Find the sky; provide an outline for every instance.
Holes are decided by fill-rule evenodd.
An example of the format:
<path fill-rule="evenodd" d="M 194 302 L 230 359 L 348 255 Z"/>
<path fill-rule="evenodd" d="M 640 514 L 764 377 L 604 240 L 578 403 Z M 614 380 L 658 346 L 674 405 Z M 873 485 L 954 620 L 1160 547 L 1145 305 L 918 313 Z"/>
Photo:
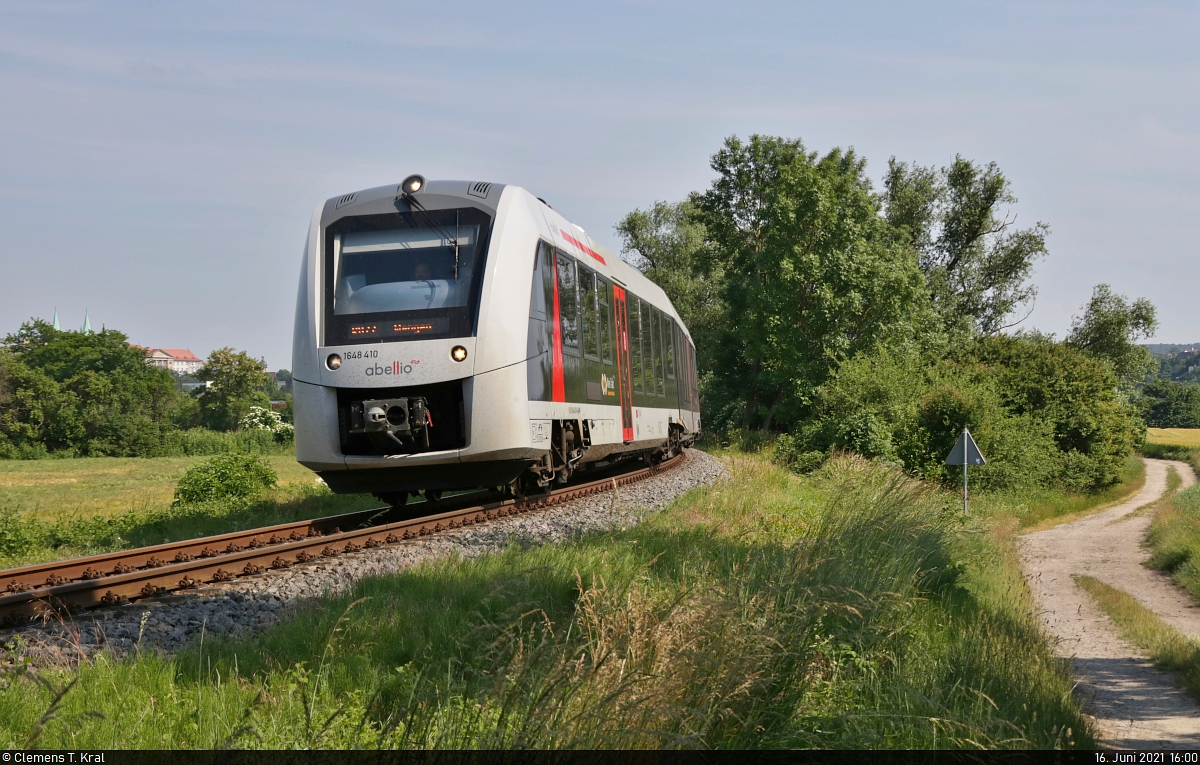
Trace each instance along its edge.
<path fill-rule="evenodd" d="M 1158 306 L 1160 342 L 1200 341 L 1196 317 L 1200 192 L 1200 7 L 1194 3 L 787 2 L 488 3 L 441 2 L 15 2 L 0 1 L 0 334 L 33 317 L 50 318 L 56 306 L 65 328 L 78 328 L 87 309 L 92 325 L 119 329 L 142 346 L 189 348 L 202 357 L 223 345 L 245 350 L 275 369 L 289 367 L 299 261 L 312 208 L 324 199 L 422 174 L 431 179 L 485 180 L 524 186 L 616 252 L 621 245 L 612 227 L 629 211 L 706 188 L 714 176 L 707 163 L 726 136 L 756 133 L 801 138 L 810 150 L 855 147 L 878 183 L 890 157 L 929 166 L 947 166 L 956 156 L 997 164 L 1011 181 L 1018 226 L 1047 222 L 1049 256 L 1036 267 L 1037 303 L 1025 325 L 1063 336 L 1098 282 Z"/>

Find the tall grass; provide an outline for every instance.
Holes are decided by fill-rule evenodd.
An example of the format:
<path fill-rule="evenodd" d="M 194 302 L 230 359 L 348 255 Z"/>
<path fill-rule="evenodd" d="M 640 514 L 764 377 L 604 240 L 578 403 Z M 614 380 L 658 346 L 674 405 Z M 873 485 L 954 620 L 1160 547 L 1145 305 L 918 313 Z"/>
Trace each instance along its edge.
<path fill-rule="evenodd" d="M 1158 504 L 1155 508 L 1147 538 L 1152 553 L 1147 565 L 1151 568 L 1169 573 L 1175 582 L 1189 591 L 1195 599 L 1200 600 L 1200 484 L 1191 487 Z"/>
<path fill-rule="evenodd" d="M 229 453 L 284 454 L 291 453 L 294 447 L 291 438 L 278 439 L 270 430 L 260 429 L 233 432 L 213 431 L 203 427 L 164 431 L 152 445 L 132 456 L 146 458 L 200 456 L 210 456 Z M 40 443 L 15 445 L 6 443 L 0 445 L 0 460 L 72 459 L 80 456 L 73 449 L 50 452 Z"/>
<path fill-rule="evenodd" d="M 1008 544 L 958 516 L 954 497 L 855 458 L 835 459 L 808 478 L 795 477 L 755 455 L 730 455 L 731 480 L 687 494 L 665 512 L 630 530 L 588 535 L 571 543 L 426 563 L 404 573 L 361 580 L 346 595 L 305 604 L 292 619 L 248 640 L 209 641 L 171 659 L 150 655 L 121 664 L 102 657 L 75 669 L 79 680 L 41 736 L 42 745 L 82 747 L 285 747 L 788 748 L 1051 748 L 1093 745 L 1090 728 L 1071 696 L 1071 680 L 1049 651 L 1033 619 Z M 45 686 L 14 676 L 0 692 L 0 747 L 23 741 L 53 697 Z M 71 670 L 46 670 L 53 682 L 67 682 Z"/>
<path fill-rule="evenodd" d="M 261 429 L 232 432 L 222 432 L 199 428 L 168 431 L 152 452 L 140 456 L 150 457 L 210 456 L 229 453 L 282 454 L 292 453 L 293 445 L 291 441 L 280 441 L 269 430 Z"/>

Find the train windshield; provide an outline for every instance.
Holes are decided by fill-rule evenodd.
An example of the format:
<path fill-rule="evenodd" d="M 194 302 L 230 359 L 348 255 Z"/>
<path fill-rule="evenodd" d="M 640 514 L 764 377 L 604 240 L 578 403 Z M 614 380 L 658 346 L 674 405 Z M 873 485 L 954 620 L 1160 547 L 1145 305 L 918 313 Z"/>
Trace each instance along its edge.
<path fill-rule="evenodd" d="M 363 342 L 419 337 L 439 337 L 471 335 L 490 217 L 475 208 L 455 210 L 425 211 L 344 219 L 331 226 L 327 275 L 327 344 Z"/>

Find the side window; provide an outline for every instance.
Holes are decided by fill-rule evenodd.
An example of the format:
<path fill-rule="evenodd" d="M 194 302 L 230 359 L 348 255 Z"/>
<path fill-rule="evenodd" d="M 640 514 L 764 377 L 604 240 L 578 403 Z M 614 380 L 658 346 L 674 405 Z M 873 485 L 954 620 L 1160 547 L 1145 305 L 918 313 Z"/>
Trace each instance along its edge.
<path fill-rule="evenodd" d="M 579 272 L 580 287 L 579 292 L 581 297 L 580 316 L 582 324 L 582 334 L 584 355 L 599 361 L 599 342 L 597 326 L 596 299 L 596 275 L 590 270 L 580 267 Z"/>
<path fill-rule="evenodd" d="M 655 391 L 660 396 L 665 396 L 664 359 L 663 334 L 661 330 L 663 325 L 661 313 L 655 307 L 652 311 L 652 319 L 651 323 L 654 346 L 654 357 Z"/>
<path fill-rule="evenodd" d="M 531 294 L 530 317 L 535 319 L 548 320 L 547 292 L 552 286 L 552 265 L 553 251 L 550 245 L 543 241 L 541 241 L 535 253 Z"/>
<path fill-rule="evenodd" d="M 675 352 L 677 331 L 673 323 L 672 319 L 664 315 L 663 319 L 664 323 L 664 328 L 663 335 L 666 342 L 665 346 L 666 352 L 666 375 L 668 379 L 675 379 L 676 375 L 675 370 Z"/>
<path fill-rule="evenodd" d="M 576 292 L 577 282 L 574 260 L 568 256 L 558 252 L 557 264 L 558 289 L 562 340 L 564 351 L 578 353 L 580 345 L 578 299 Z"/>
<path fill-rule="evenodd" d="M 643 301 L 640 305 L 640 318 L 642 349 L 644 361 L 645 387 L 645 392 L 651 396 L 654 392 L 654 366 L 653 362 L 654 346 L 653 335 L 651 325 L 651 305 Z"/>
<path fill-rule="evenodd" d="M 631 296 L 627 301 L 630 321 L 629 334 L 631 369 L 633 380 L 633 388 L 635 392 L 640 393 L 644 392 L 643 379 L 641 315 L 640 300 Z"/>
<path fill-rule="evenodd" d="M 611 313 L 609 303 L 609 284 L 601 277 L 597 276 L 597 290 L 599 322 L 598 321 L 602 361 L 610 366 L 613 362 L 612 349 L 612 340 Z"/>

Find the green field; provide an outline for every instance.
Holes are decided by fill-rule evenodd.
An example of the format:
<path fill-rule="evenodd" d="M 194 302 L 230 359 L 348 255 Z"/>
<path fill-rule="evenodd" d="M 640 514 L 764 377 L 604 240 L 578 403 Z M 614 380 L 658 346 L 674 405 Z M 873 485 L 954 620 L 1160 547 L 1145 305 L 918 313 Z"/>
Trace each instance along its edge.
<path fill-rule="evenodd" d="M 276 487 L 250 499 L 220 501 L 184 507 L 172 507 L 174 487 L 187 469 L 209 457 L 133 458 L 91 458 L 0 461 L 0 568 L 135 547 L 323 516 L 379 506 L 379 501 L 368 495 L 334 495 L 290 455 L 263 455 L 279 478 Z"/>
<path fill-rule="evenodd" d="M 171 457 L 167 458 L 92 458 L 25 460 L 0 460 L 0 509 L 33 514 L 47 520 L 66 514 L 111 515 L 170 506 L 176 483 L 187 469 L 209 457 Z M 264 457 L 279 476 L 279 484 L 284 487 L 315 484 L 315 474 L 297 463 L 293 455 L 272 455 Z"/>
<path fill-rule="evenodd" d="M 1200 429 L 1170 428 L 1147 428 L 1147 441 L 1152 444 L 1160 444 L 1193 448 L 1200 447 Z"/>

